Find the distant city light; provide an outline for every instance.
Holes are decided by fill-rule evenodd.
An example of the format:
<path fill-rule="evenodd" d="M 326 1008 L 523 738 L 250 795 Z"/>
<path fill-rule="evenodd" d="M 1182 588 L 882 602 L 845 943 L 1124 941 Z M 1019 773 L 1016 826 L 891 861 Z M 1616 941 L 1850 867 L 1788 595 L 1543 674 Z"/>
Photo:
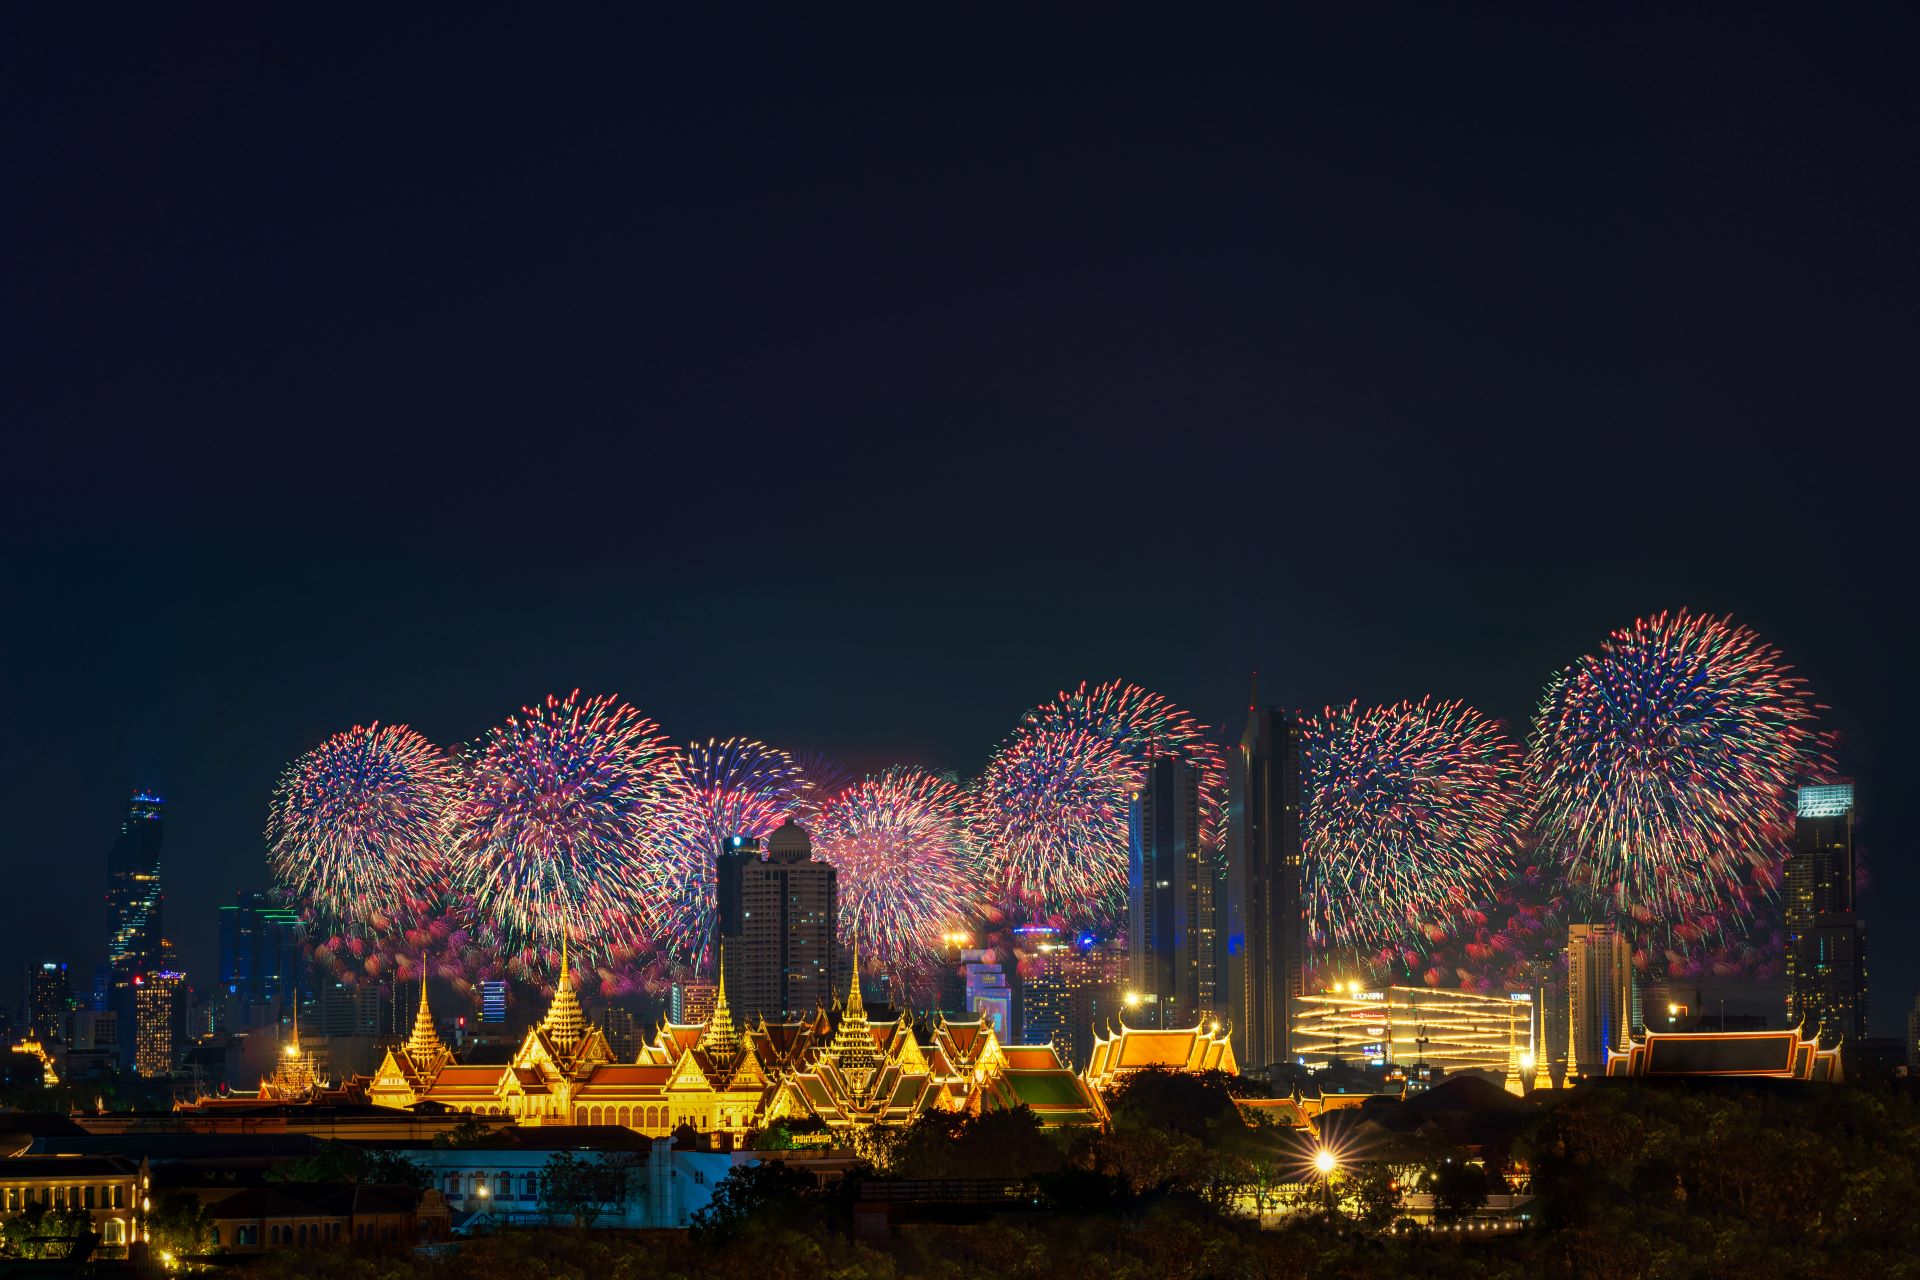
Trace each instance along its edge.
<path fill-rule="evenodd" d="M 1835 817 L 1844 815 L 1854 807 L 1854 787 L 1852 783 L 1801 786 L 1798 792 L 1798 816 L 1808 818 Z"/>

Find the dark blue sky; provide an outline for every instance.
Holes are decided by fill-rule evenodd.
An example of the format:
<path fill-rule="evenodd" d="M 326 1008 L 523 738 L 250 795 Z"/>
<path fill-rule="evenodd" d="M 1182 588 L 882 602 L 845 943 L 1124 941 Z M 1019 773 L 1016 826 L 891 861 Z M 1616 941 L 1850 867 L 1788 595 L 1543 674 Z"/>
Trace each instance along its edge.
<path fill-rule="evenodd" d="M 1457 695 L 1519 722 L 1548 674 L 1639 613 L 1679 605 L 1733 613 L 1782 646 L 1833 711 L 1874 851 L 1875 1024 L 1893 1032 L 1920 979 L 1898 927 L 1920 901 L 1908 849 L 1912 502 L 1905 468 L 1916 344 L 1916 17 L 1895 7 L 1488 18 L 1376 7 L 1317 16 L 974 12 L 949 20 L 417 14 L 268 16 L 235 6 L 172 15 L 43 5 L 0 15 L 0 384 L 6 431 L 3 865 L 16 885 L 0 962 L 98 959 L 105 854 L 129 787 L 169 793 L 169 930 L 205 974 L 217 900 L 261 881 L 259 832 L 277 768 L 331 730 L 377 716 L 458 741 L 550 690 L 620 691 L 681 737 L 744 733 L 878 765 L 899 758 L 971 773 L 1023 709 L 1068 682 L 1122 673 L 1237 727 L 1249 666 L 1286 702 Z"/>

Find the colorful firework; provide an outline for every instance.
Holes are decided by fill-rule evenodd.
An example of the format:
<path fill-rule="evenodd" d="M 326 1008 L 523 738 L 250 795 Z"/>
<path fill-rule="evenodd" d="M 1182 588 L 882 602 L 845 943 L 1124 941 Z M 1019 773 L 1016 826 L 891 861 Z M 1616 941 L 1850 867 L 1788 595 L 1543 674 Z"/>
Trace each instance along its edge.
<path fill-rule="evenodd" d="M 1793 786 L 1825 763 L 1811 696 L 1777 650 L 1730 620 L 1680 611 L 1642 620 L 1614 632 L 1597 654 L 1582 658 L 1554 679 L 1538 711 L 1525 765 L 1536 796 L 1532 821 L 1543 851 L 1563 865 L 1572 883 L 1616 916 L 1651 922 L 1737 926 L 1752 913 L 1754 891 L 1766 894 L 1777 881 L 1787 848 Z"/>
<path fill-rule="evenodd" d="M 1310 936 L 1318 946 L 1367 949 L 1411 940 L 1425 943 L 1467 911 L 1485 905 L 1512 872 L 1521 775 L 1519 751 L 1495 723 L 1462 703 L 1425 700 L 1363 710 L 1355 703 L 1327 710 L 1302 728 L 1302 755 L 1306 786 L 1303 884 Z"/>
<path fill-rule="evenodd" d="M 649 830 L 648 861 L 660 942 L 690 959 L 697 968 L 705 962 L 713 930 L 715 906 L 715 859 L 726 839 L 736 836 L 762 840 L 793 813 L 806 781 L 796 761 L 784 751 L 745 738 L 693 744 L 667 768 L 660 804 Z"/>
<path fill-rule="evenodd" d="M 280 892 L 330 931 L 360 932 L 404 927 L 430 910 L 441 894 L 447 872 L 442 826 L 454 791 L 451 765 L 443 752 L 407 726 L 375 724 L 337 733 L 286 767 L 275 789 L 266 836 L 272 873 Z"/>
<path fill-rule="evenodd" d="M 1034 912 L 1061 914 L 1078 919 L 1113 914 L 1124 892 L 1127 872 L 1128 812 L 1152 761 L 1172 759 L 1198 770 L 1202 846 L 1217 851 L 1224 841 L 1225 761 L 1218 747 L 1206 738 L 1206 727 L 1160 695 L 1117 680 L 1091 687 L 1086 684 L 1031 712 L 994 757 L 972 792 L 972 821 L 980 846 L 987 852 L 998 891 Z"/>
<path fill-rule="evenodd" d="M 567 935 L 591 958 L 612 950 L 642 950 L 652 920 L 643 843 L 675 754 L 655 722 L 609 695 L 581 700 L 577 690 L 564 700 L 551 696 L 492 731 L 467 764 L 465 786 L 451 813 L 454 890 L 471 898 L 492 939 L 508 954 L 534 946 L 551 953 Z"/>
<path fill-rule="evenodd" d="M 837 869 L 842 932 L 859 938 L 863 962 L 895 974 L 926 965 L 936 957 L 944 934 L 966 923 L 977 912 L 981 892 L 976 863 L 966 829 L 966 795 L 953 783 L 917 768 L 895 767 L 844 790 L 827 802 L 812 837 L 814 849 Z"/>
<path fill-rule="evenodd" d="M 1084 731 L 1026 726 L 997 753 L 970 793 L 974 831 L 989 852 L 999 893 L 1036 911 L 1111 914 L 1128 878 L 1129 805 L 1145 779 L 1146 766 L 1106 740 Z"/>

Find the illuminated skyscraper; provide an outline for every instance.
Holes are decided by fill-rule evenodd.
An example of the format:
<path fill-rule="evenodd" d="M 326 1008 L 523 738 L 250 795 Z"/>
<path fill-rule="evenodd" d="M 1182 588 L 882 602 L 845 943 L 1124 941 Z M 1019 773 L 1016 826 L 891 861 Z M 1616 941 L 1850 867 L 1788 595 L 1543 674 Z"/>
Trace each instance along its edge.
<path fill-rule="evenodd" d="M 69 1009 L 73 1006 L 67 965 L 63 963 L 45 962 L 28 968 L 26 999 L 24 1003 L 25 1029 L 43 1043 L 65 1040 Z"/>
<path fill-rule="evenodd" d="M 1794 846 L 1787 862 L 1785 900 L 1788 1023 L 1822 1035 L 1823 1043 L 1830 1045 L 1840 1038 L 1858 1041 L 1867 1035 L 1867 966 L 1865 926 L 1855 910 L 1854 791 L 1852 783 L 1801 787 L 1798 794 Z"/>
<path fill-rule="evenodd" d="M 122 1016 L 123 1024 L 136 1022 L 134 978 L 163 967 L 162 928 L 161 852 L 164 832 L 164 799 L 143 791 L 130 798 L 127 814 L 109 857 L 107 898 L 108 960 L 113 974 L 109 1005 Z"/>
<path fill-rule="evenodd" d="M 507 1020 L 509 997 L 508 985 L 506 980 L 481 980 L 478 986 L 480 997 L 480 1023 L 487 1028 L 505 1027 Z"/>
<path fill-rule="evenodd" d="M 1130 825 L 1130 983 L 1140 998 L 1138 1025 L 1162 1028 L 1190 1027 L 1214 1016 L 1225 1016 L 1225 965 L 1217 909 L 1226 895 L 1220 857 L 1200 842 L 1200 771 L 1178 761 L 1162 759 L 1149 764 L 1145 784 L 1132 805 Z"/>
<path fill-rule="evenodd" d="M 1567 949 L 1568 971 L 1568 1004 L 1573 1058 L 1572 1075 L 1604 1076 L 1607 1051 L 1627 1049 L 1630 1041 L 1634 998 L 1634 983 L 1630 947 L 1616 926 L 1609 924 L 1571 924 Z"/>
<path fill-rule="evenodd" d="M 1290 1036 L 1305 989 L 1305 919 L 1300 890 L 1302 852 L 1299 723 L 1288 711 L 1254 707 L 1230 769 L 1227 898 L 1225 915 L 1226 989 L 1235 1054 L 1243 1070 L 1291 1060 Z"/>
<path fill-rule="evenodd" d="M 289 1018 L 297 996 L 302 925 L 296 912 L 276 904 L 267 893 L 238 892 L 233 903 L 219 907 L 219 979 L 225 995 L 225 1019 L 230 1030 L 278 1024 L 283 1015 Z"/>
<path fill-rule="evenodd" d="M 740 868 L 740 933 L 725 940 L 728 997 L 738 1016 L 774 1020 L 805 1015 L 833 1003 L 836 947 L 836 871 L 829 863 L 813 858 L 810 840 L 802 827 L 790 821 L 769 836 L 767 858 L 746 861 Z"/>
<path fill-rule="evenodd" d="M 188 993 L 184 975 L 176 971 L 157 970 L 134 978 L 136 1031 L 134 1041 L 134 1060 L 137 1073 L 143 1077 L 156 1078 L 171 1075 L 186 1047 L 186 1028 Z"/>

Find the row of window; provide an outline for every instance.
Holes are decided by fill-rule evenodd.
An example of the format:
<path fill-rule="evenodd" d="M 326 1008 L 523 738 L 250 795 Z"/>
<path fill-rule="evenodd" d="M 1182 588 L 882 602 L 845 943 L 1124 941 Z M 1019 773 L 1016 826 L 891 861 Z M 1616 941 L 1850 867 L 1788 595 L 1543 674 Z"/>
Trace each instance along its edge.
<path fill-rule="evenodd" d="M 124 1184 L 77 1186 L 9 1186 L 0 1191 L 0 1202 L 8 1213 L 19 1212 L 36 1203 L 56 1208 L 77 1207 L 88 1209 L 125 1208 L 128 1187 Z"/>
<path fill-rule="evenodd" d="M 451 1199 L 463 1196 L 463 1183 L 469 1183 L 465 1194 L 477 1197 L 487 1195 L 497 1199 L 510 1199 L 514 1197 L 512 1174 L 503 1172 L 491 1176 L 481 1172 L 472 1174 L 448 1173 L 444 1177 L 443 1194 Z M 539 1179 L 537 1174 L 529 1172 L 522 1176 L 519 1198 L 525 1200 L 537 1200 L 539 1193 Z"/>
<path fill-rule="evenodd" d="M 266 1228 L 266 1245 L 273 1246 L 337 1243 L 343 1239 L 344 1223 L 336 1222 L 301 1224 L 269 1224 Z M 354 1226 L 352 1238 L 362 1242 L 378 1240 L 393 1241 L 399 1239 L 399 1227 L 393 1224 L 360 1223 Z M 255 1224 L 242 1224 L 232 1228 L 234 1246 L 257 1246 L 261 1244 L 261 1228 Z M 213 1242 L 216 1246 L 221 1244 L 220 1233 L 216 1227 Z"/>
<path fill-rule="evenodd" d="M 578 1125 L 618 1125 L 654 1130 L 687 1124 L 703 1131 L 709 1126 L 705 1115 L 673 1118 L 669 1107 L 633 1106 L 575 1107 L 574 1123 Z M 736 1118 L 733 1112 L 721 1112 L 719 1128 L 731 1128 Z M 748 1121 L 744 1112 L 737 1117 L 743 1127 Z"/>

